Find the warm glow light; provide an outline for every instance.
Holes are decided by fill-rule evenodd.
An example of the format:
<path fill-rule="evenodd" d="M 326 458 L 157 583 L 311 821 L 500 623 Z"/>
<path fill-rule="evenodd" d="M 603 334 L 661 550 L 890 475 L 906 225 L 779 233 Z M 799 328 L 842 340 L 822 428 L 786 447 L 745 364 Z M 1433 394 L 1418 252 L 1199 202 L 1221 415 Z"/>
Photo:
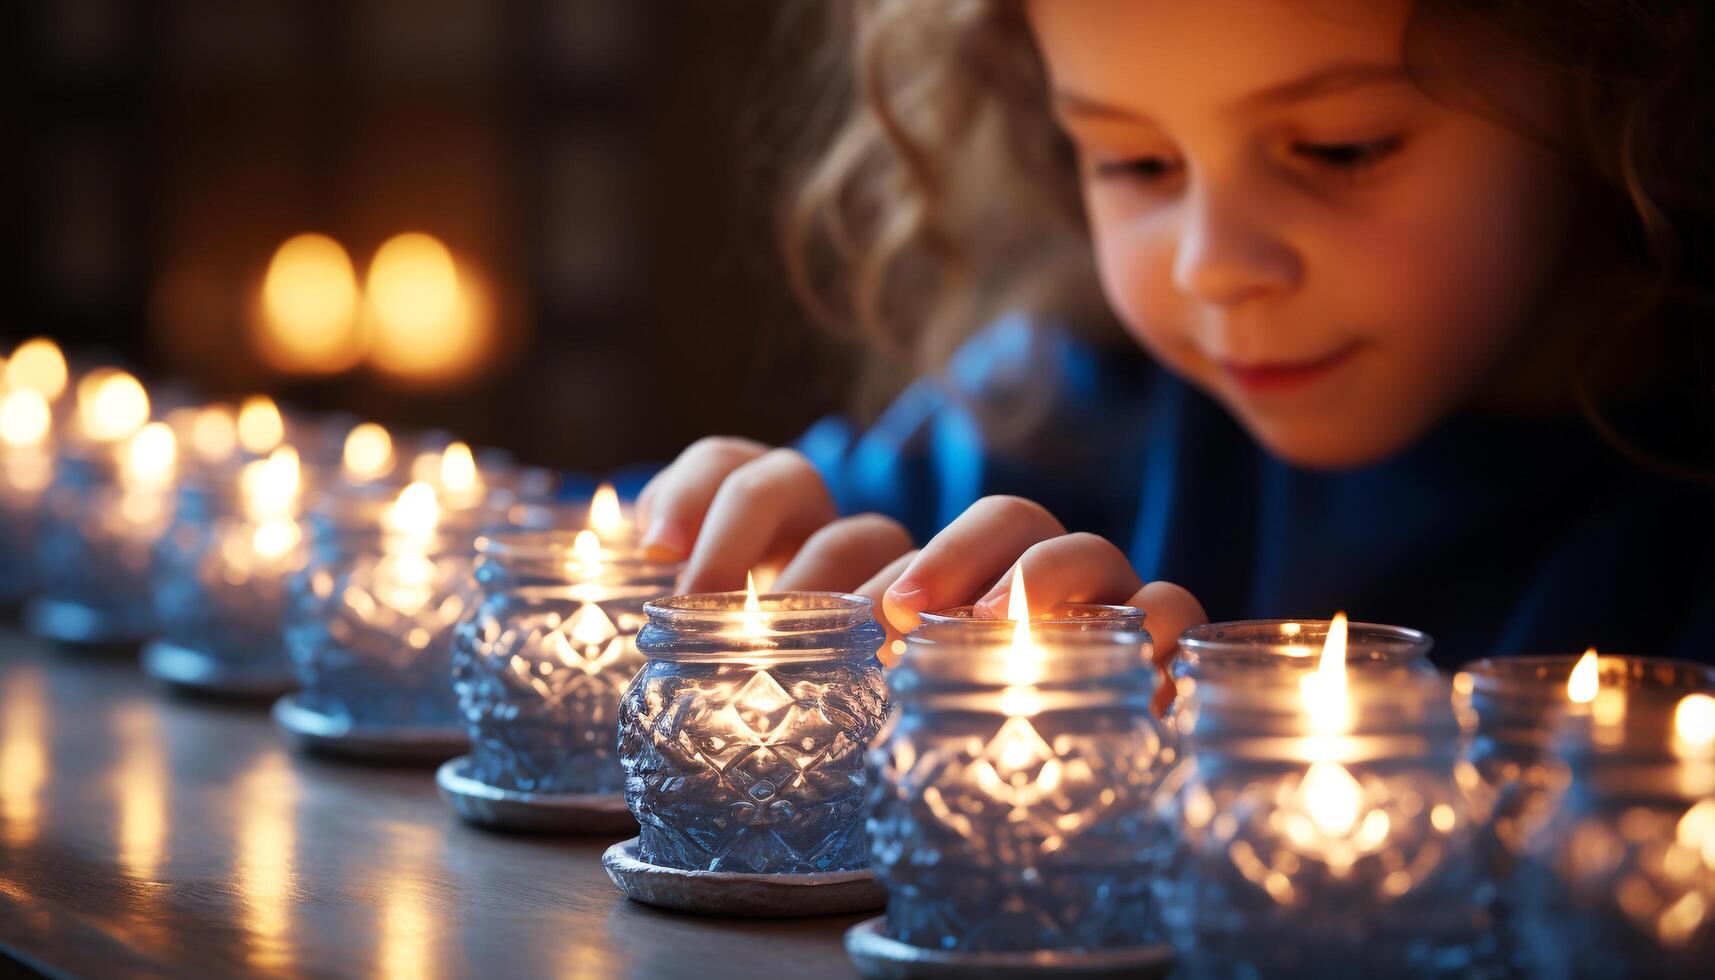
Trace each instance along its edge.
<path fill-rule="evenodd" d="M 432 535 L 439 521 L 440 511 L 434 488 L 426 482 L 413 482 L 402 490 L 394 503 L 389 507 L 385 522 L 389 530 L 407 536 L 421 538 Z"/>
<path fill-rule="evenodd" d="M 267 396 L 257 395 L 245 399 L 239 410 L 236 424 L 238 440 L 246 451 L 256 454 L 266 453 L 279 445 L 284 437 L 284 421 L 275 403 Z"/>
<path fill-rule="evenodd" d="M 234 883 L 243 906 L 242 922 L 251 939 L 249 962 L 258 969 L 272 971 L 290 967 L 294 948 L 289 935 L 295 883 L 295 822 L 293 813 L 298 795 L 293 771 L 281 753 L 273 750 L 244 775 L 236 797 L 239 807 L 234 843 Z"/>
<path fill-rule="evenodd" d="M 225 405 L 208 405 L 197 411 L 191 425 L 191 440 L 192 448 L 200 458 L 209 461 L 220 461 L 231 457 L 238 445 L 238 428 L 231 409 Z"/>
<path fill-rule="evenodd" d="M 39 445 L 45 440 L 52 426 L 52 414 L 47 398 L 40 392 L 32 388 L 21 388 L 7 392 L 0 402 L 0 441 L 9 446 L 18 447 Z"/>
<path fill-rule="evenodd" d="M 454 442 L 441 454 L 439 479 L 443 489 L 455 495 L 467 494 L 480 484 L 480 478 L 471 448 L 463 442 Z"/>
<path fill-rule="evenodd" d="M 582 530 L 577 533 L 574 539 L 573 550 L 573 557 L 576 562 L 587 567 L 600 565 L 603 557 L 603 549 L 600 539 L 592 530 Z M 750 594 L 754 597 L 754 591 Z"/>
<path fill-rule="evenodd" d="M 596 602 L 582 603 L 569 619 L 567 624 L 572 639 L 582 646 L 587 647 L 604 644 L 618 633 L 610 619 Z"/>
<path fill-rule="evenodd" d="M 80 427 L 84 435 L 97 442 L 112 443 L 125 439 L 140 429 L 149 418 L 150 406 L 147 392 L 136 378 L 125 372 L 112 369 L 97 369 L 82 378 L 77 385 L 77 410 Z"/>
<path fill-rule="evenodd" d="M 591 500 L 588 523 L 590 528 L 603 539 L 611 539 L 622 533 L 626 524 L 615 488 L 610 484 L 604 483 L 599 486 Z"/>
<path fill-rule="evenodd" d="M 406 233 L 387 240 L 377 252 L 368 271 L 366 295 L 368 318 L 372 331 L 370 357 L 376 366 L 389 373 L 414 377 L 450 376 L 465 373 L 481 352 L 485 324 L 468 284 L 462 280 L 453 256 L 443 243 L 428 234 Z"/>
<path fill-rule="evenodd" d="M 347 475 L 354 480 L 363 481 L 376 479 L 386 474 L 391 469 L 393 458 L 393 447 L 391 438 L 386 429 L 376 423 L 361 423 L 352 429 L 345 440 L 343 452 L 343 464 Z"/>
<path fill-rule="evenodd" d="M 338 242 L 322 234 L 301 234 L 284 242 L 273 256 L 263 281 L 259 344 L 266 359 L 281 370 L 333 373 L 355 366 L 365 353 L 358 311 L 359 303 L 357 279 L 350 257 Z"/>
<path fill-rule="evenodd" d="M 1715 745 L 1715 697 L 1701 693 L 1692 693 L 1681 699 L 1675 709 L 1674 720 L 1675 733 L 1681 744 L 1687 747 L 1705 749 Z"/>
<path fill-rule="evenodd" d="M 1570 701 L 1579 704 L 1588 704 L 1596 699 L 1599 688 L 1599 665 L 1596 649 L 1592 646 L 1577 662 L 1569 677 L 1567 685 L 1567 694 Z"/>
<path fill-rule="evenodd" d="M 1336 838 L 1348 835 L 1356 824 L 1362 805 L 1362 786 L 1342 765 L 1327 761 L 1320 761 L 1312 764 L 1305 774 L 1300 789 L 1306 810 L 1317 830 L 1326 837 Z"/>
<path fill-rule="evenodd" d="M 171 481 L 177 454 L 176 439 L 170 426 L 157 420 L 146 425 L 132 436 L 126 446 L 122 468 L 125 483 L 132 487 L 159 487 Z"/>
<path fill-rule="evenodd" d="M 266 521 L 290 516 L 294 511 L 301 485 L 301 468 L 299 455 L 293 447 L 285 446 L 278 449 L 265 459 L 249 462 L 240 472 L 240 490 L 245 516 L 252 521 Z"/>
<path fill-rule="evenodd" d="M 54 342 L 45 338 L 33 338 L 22 343 L 5 363 L 0 379 L 7 389 L 28 388 L 36 391 L 49 401 L 56 399 L 66 388 L 68 377 L 67 365 L 63 354 Z"/>
<path fill-rule="evenodd" d="M 27 849 L 34 841 L 39 831 L 40 793 L 49 775 L 47 706 L 49 702 L 44 690 L 43 676 L 37 669 L 13 670 L 0 694 L 0 842 L 10 848 Z"/>

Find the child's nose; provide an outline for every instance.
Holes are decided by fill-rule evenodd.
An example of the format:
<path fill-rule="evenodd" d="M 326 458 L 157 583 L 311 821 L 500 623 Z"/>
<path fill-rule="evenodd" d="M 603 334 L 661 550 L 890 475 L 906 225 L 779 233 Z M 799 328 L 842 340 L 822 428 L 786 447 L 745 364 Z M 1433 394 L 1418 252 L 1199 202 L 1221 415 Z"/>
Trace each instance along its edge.
<path fill-rule="evenodd" d="M 1206 188 L 1193 189 L 1182 202 L 1183 215 L 1172 273 L 1175 286 L 1185 294 L 1211 304 L 1227 306 L 1289 291 L 1298 285 L 1303 273 L 1298 254 L 1269 222 L 1265 211 L 1234 192 Z"/>

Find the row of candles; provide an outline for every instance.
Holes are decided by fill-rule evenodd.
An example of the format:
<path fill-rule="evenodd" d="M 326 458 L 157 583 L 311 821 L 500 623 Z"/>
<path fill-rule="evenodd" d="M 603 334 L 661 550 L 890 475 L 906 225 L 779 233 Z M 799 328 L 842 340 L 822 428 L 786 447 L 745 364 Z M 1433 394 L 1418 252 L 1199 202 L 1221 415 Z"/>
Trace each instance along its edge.
<path fill-rule="evenodd" d="M 1700 974 L 1715 946 L 1715 669 L 1644 657 L 1587 654 L 1479 660 L 1447 679 L 1428 663 L 1429 638 L 1409 629 L 1333 621 L 1275 621 L 1199 626 L 1180 639 L 1174 704 L 1164 719 L 1149 709 L 1159 683 L 1141 609 L 1069 605 L 1032 620 L 1018 579 L 1009 620 L 979 620 L 967 609 L 926 616 L 891 672 L 875 656 L 884 636 L 864 599 L 827 593 L 672 595 L 679 567 L 650 560 L 611 488 L 584 504 L 555 503 L 551 477 L 427 436 L 413 454 L 380 426 L 285 419 L 271 402 L 161 409 L 131 375 L 97 367 L 74 379 L 51 343 L 30 341 L 0 371 L 0 530 L 10 540 L 3 582 L 34 630 L 65 641 L 150 641 L 144 665 L 168 682 L 213 692 L 283 694 L 275 718 L 314 748 L 373 755 L 464 755 L 441 768 L 442 792 L 467 820 L 503 827 L 604 832 L 629 812 L 642 865 L 737 880 L 817 881 L 867 868 L 887 891 L 886 919 L 855 928 L 847 944 L 863 969 L 893 976 L 926 962 L 1068 969 L 1154 963 L 1170 945 L 1185 976 L 1326 972 L 1487 975 Z"/>

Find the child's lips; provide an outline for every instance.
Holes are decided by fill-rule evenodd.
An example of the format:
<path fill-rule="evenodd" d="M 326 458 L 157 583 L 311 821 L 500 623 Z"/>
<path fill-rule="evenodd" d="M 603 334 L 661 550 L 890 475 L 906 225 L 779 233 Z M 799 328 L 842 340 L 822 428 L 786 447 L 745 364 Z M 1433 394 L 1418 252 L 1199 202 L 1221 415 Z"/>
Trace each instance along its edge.
<path fill-rule="evenodd" d="M 1274 392 L 1303 387 L 1326 377 L 1348 360 L 1358 350 L 1359 344 L 1353 343 L 1340 348 L 1329 354 L 1312 359 L 1288 361 L 1265 361 L 1246 363 L 1223 360 L 1216 361 L 1224 373 L 1242 388 L 1254 392 Z"/>

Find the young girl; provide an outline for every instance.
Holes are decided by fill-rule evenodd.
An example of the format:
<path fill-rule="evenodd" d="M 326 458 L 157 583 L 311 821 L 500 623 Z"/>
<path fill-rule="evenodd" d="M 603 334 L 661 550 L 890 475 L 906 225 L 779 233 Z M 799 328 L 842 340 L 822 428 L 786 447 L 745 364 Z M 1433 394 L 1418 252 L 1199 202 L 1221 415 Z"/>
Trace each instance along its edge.
<path fill-rule="evenodd" d="M 787 241 L 789 267 L 815 311 L 856 325 L 929 369 L 864 431 L 824 421 L 791 450 L 723 438 L 698 442 L 650 483 L 639 502 L 648 544 L 689 558 L 685 590 L 739 588 L 749 567 L 780 566 L 777 589 L 855 589 L 878 597 L 889 628 L 905 632 L 925 610 L 973 601 L 1003 611 L 1016 563 L 1035 610 L 1066 600 L 1136 602 L 1162 652 L 1202 618 L 1325 617 L 1336 611 L 1431 632 L 1443 665 L 1491 654 L 1609 649 L 1707 659 L 1715 655 L 1715 496 L 1710 490 L 1709 342 L 1715 174 L 1715 21 L 1698 0 L 1443 2 L 1392 0 L 861 0 L 833 20 L 850 37 L 851 110 L 797 190 Z M 1124 335 L 1096 307 L 1097 286 Z"/>

